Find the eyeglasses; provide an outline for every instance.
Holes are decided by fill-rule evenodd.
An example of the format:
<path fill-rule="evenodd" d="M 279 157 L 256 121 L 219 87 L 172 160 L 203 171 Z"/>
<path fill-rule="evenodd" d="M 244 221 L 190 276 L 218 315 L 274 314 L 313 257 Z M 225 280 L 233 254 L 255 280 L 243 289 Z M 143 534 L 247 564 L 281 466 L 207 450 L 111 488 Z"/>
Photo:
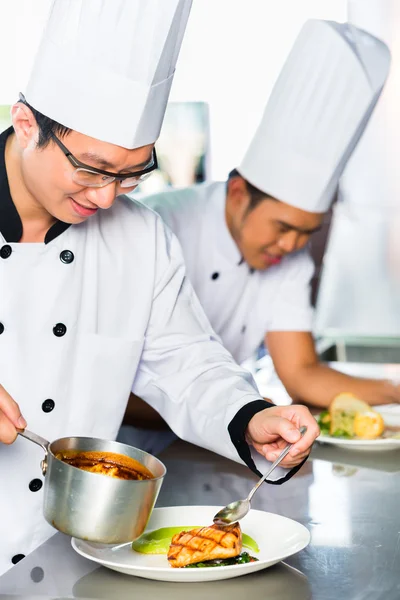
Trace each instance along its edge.
<path fill-rule="evenodd" d="M 152 171 L 156 170 L 158 166 L 157 158 L 155 148 L 153 148 L 151 159 L 147 167 L 139 171 L 125 174 L 117 174 L 98 169 L 85 164 L 76 159 L 61 141 L 57 138 L 55 134 L 51 132 L 51 137 L 67 158 L 71 164 L 75 167 L 72 176 L 73 181 L 79 185 L 86 187 L 102 188 L 116 181 L 117 181 L 122 188 L 129 188 L 134 187 L 148 178 Z"/>

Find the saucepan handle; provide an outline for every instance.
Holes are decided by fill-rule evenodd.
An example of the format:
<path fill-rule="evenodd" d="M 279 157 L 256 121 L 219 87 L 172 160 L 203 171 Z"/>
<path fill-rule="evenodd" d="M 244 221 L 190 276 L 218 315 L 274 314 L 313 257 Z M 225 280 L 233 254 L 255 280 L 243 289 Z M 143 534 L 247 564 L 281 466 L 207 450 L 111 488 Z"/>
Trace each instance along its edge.
<path fill-rule="evenodd" d="M 42 447 L 45 453 L 45 456 L 41 463 L 42 472 L 44 476 L 47 469 L 47 462 L 48 450 L 50 442 L 38 435 L 26 429 L 22 430 L 18 429 L 17 434 L 33 442 Z"/>

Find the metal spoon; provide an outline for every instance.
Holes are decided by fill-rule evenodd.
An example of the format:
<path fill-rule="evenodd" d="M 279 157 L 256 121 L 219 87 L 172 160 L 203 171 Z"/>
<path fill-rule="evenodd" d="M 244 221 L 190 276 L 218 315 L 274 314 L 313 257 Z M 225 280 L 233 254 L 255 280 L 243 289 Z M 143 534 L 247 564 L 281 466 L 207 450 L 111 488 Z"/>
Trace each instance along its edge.
<path fill-rule="evenodd" d="M 271 473 L 275 469 L 288 453 L 294 444 L 288 444 L 271 466 L 267 473 L 263 475 L 250 492 L 246 499 L 233 502 L 229 504 L 222 509 L 214 516 L 213 521 L 216 525 L 225 526 L 240 520 L 249 512 L 251 501 L 255 493 L 261 485 Z M 299 430 L 302 437 L 307 430 L 307 426 L 303 426 Z"/>

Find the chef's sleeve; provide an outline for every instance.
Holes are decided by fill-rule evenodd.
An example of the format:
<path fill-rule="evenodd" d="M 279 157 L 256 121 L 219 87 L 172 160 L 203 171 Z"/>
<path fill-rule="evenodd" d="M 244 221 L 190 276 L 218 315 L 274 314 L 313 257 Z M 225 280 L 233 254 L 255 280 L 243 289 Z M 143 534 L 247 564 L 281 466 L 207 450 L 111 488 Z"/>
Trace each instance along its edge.
<path fill-rule="evenodd" d="M 186 276 L 182 254 L 176 237 L 157 220 L 157 237 L 156 270 L 152 307 L 145 338 L 141 361 L 132 389 L 133 393 L 141 397 L 160 413 L 175 433 L 182 439 L 215 452 L 235 461 L 246 464 L 256 473 L 267 468 L 271 464 L 260 456 L 256 467 L 253 456 L 245 440 L 245 433 L 248 423 L 254 414 L 272 405 L 261 399 L 251 374 L 237 365 L 212 329 Z M 271 480 L 280 483 L 287 480 L 296 471 L 278 467 L 271 476 Z"/>

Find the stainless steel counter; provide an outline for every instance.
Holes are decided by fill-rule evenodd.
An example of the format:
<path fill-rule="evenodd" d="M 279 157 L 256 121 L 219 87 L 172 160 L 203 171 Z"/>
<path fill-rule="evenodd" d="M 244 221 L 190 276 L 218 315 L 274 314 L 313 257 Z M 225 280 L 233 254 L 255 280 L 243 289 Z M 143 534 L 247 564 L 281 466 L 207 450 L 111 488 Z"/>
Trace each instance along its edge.
<path fill-rule="evenodd" d="M 282 514 L 303 523 L 311 531 L 312 540 L 308 548 L 278 565 L 255 574 L 236 579 L 211 583 L 185 584 L 154 582 L 115 573 L 83 559 L 72 550 L 69 539 L 59 533 L 0 578 L 0 598 L 88 598 L 130 600 L 141 597 L 186 600 L 241 599 L 247 597 L 277 600 L 334 600 L 400 600 L 400 451 L 377 453 L 373 457 L 366 453 L 345 451 L 316 445 L 311 459 L 294 478 L 282 486 L 267 485 L 254 499 L 254 508 Z M 224 504 L 247 494 L 255 478 L 247 469 L 209 452 L 178 441 L 161 455 L 168 468 L 168 474 L 161 491 L 157 506 L 207 504 Z"/>

